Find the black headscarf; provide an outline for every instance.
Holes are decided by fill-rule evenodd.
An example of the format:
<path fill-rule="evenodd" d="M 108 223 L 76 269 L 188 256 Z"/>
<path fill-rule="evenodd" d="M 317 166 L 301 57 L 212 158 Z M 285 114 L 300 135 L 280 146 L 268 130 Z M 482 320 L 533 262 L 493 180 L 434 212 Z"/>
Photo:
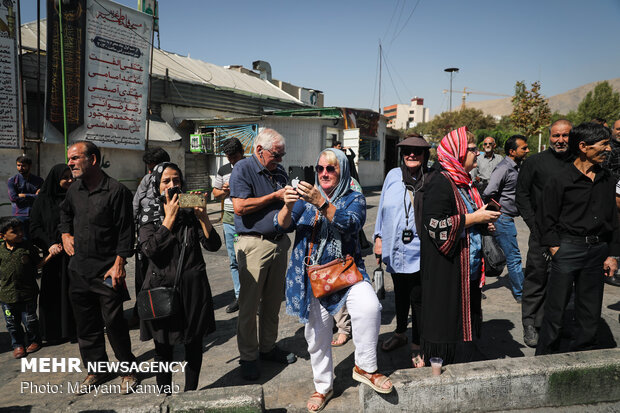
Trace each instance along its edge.
<path fill-rule="evenodd" d="M 179 172 L 181 180 L 181 189 L 185 190 L 185 182 L 181 170 L 176 164 L 169 162 L 164 162 L 155 166 L 152 170 L 150 184 L 153 188 L 152 194 L 155 195 L 149 199 L 148 206 L 141 209 L 141 214 L 139 218 L 139 225 L 144 225 L 148 223 L 153 223 L 157 228 L 161 225 L 165 216 L 163 208 L 164 201 L 161 196 L 159 188 L 160 186 L 162 175 L 165 169 L 171 168 Z"/>
<path fill-rule="evenodd" d="M 51 245 L 59 241 L 59 234 L 57 228 L 60 222 L 60 204 L 65 199 L 66 191 L 60 187 L 60 180 L 64 173 L 71 169 L 65 164 L 57 164 L 51 168 L 47 176 L 33 205 L 33 210 L 36 210 L 36 219 L 42 220 L 34 225 L 37 229 L 33 237 L 37 245 L 46 249 Z"/>
<path fill-rule="evenodd" d="M 403 181 L 408 190 L 410 190 L 415 193 L 423 187 L 425 179 L 424 176 L 428 169 L 428 160 L 430 156 L 430 151 L 425 147 L 424 154 L 422 164 L 413 175 L 403 161 L 401 168 Z"/>
<path fill-rule="evenodd" d="M 434 171 L 429 171 L 428 166 L 428 161 L 430 157 L 430 151 L 426 148 L 424 151 L 423 163 L 413 175 L 404 163 L 401 166 L 403 182 L 408 190 L 412 191 L 414 195 L 414 212 L 416 227 L 419 231 L 422 225 L 423 193 L 425 189 L 425 185 L 429 182 L 434 175 Z"/>

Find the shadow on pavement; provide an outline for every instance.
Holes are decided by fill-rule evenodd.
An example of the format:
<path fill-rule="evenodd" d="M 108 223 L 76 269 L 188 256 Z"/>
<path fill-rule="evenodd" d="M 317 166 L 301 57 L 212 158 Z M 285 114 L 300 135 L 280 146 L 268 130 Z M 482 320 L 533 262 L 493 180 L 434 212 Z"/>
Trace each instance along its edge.
<path fill-rule="evenodd" d="M 482 338 L 478 341 L 477 346 L 483 356 L 482 360 L 487 360 L 518 357 L 524 356 L 522 350 L 525 345 L 513 339 L 513 334 L 510 332 L 516 328 L 512 321 L 505 319 L 491 319 L 482 323 Z"/>

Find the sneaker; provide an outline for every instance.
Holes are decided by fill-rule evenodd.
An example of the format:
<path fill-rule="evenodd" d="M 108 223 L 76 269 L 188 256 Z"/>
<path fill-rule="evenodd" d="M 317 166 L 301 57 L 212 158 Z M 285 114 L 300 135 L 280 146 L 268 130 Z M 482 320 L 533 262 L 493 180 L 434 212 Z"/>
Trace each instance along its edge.
<path fill-rule="evenodd" d="M 260 371 L 256 360 L 247 361 L 245 360 L 240 360 L 241 370 L 241 375 L 243 379 L 250 381 L 254 381 L 258 379 L 260 375 Z"/>
<path fill-rule="evenodd" d="M 121 376 L 121 392 L 124 394 L 128 394 L 133 393 L 133 389 L 134 391 L 139 383 L 139 381 L 137 375 L 133 374 L 125 376 Z"/>
<path fill-rule="evenodd" d="M 236 297 L 226 308 L 226 313 L 233 313 L 239 310 L 239 307 L 238 300 Z"/>
<path fill-rule="evenodd" d="M 26 356 L 26 352 L 24 348 L 25 347 L 19 346 L 13 349 L 13 356 L 15 359 L 19 359 L 24 357 Z"/>
<path fill-rule="evenodd" d="M 272 350 L 266 353 L 259 353 L 259 357 L 261 360 L 270 361 L 283 364 L 293 364 L 298 358 L 292 353 L 287 353 L 286 351 L 282 350 L 275 345 Z"/>
<path fill-rule="evenodd" d="M 531 325 L 526 325 L 528 326 L 524 326 L 524 343 L 529 347 L 534 348 L 537 346 L 538 342 L 538 333 L 535 327 Z"/>
<path fill-rule="evenodd" d="M 26 348 L 26 352 L 29 354 L 33 353 L 41 349 L 41 345 L 39 343 L 35 342 L 33 342 Z"/>

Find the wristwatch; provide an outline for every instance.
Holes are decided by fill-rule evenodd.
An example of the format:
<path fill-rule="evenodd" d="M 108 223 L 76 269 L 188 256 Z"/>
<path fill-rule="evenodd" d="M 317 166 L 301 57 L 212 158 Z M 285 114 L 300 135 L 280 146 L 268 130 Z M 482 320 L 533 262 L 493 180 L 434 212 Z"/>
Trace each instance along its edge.
<path fill-rule="evenodd" d="M 326 200 L 324 202 L 319 208 L 320 211 L 324 211 L 329 206 L 329 202 L 330 201 Z"/>

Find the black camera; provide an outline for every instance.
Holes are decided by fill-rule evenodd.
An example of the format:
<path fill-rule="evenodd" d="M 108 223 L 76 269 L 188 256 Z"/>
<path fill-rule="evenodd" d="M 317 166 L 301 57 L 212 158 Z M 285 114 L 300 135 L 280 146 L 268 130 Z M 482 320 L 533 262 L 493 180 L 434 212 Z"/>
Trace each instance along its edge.
<path fill-rule="evenodd" d="M 403 230 L 401 239 L 404 244 L 407 244 L 413 241 L 414 235 L 413 231 L 409 229 L 404 229 L 406 230 Z"/>

